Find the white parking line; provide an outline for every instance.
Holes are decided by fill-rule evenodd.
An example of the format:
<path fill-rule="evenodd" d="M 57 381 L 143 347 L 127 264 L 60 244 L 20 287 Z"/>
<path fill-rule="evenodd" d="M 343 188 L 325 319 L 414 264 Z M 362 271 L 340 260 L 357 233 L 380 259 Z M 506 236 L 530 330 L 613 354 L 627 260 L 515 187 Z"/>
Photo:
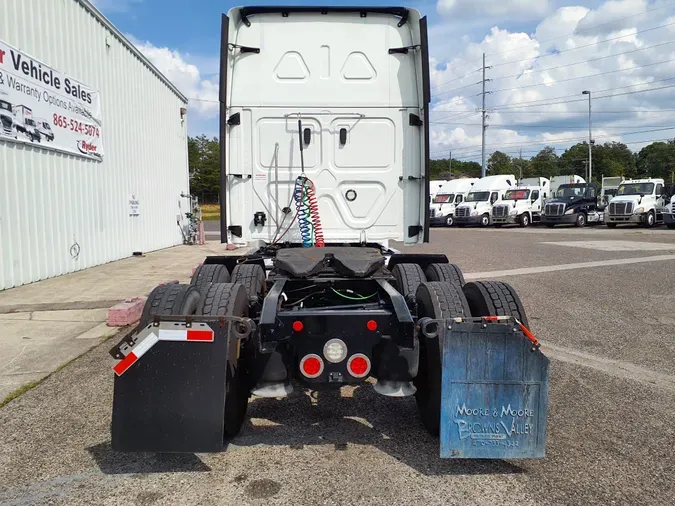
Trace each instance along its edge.
<path fill-rule="evenodd" d="M 542 351 L 549 357 L 561 361 L 595 369 L 612 376 L 624 379 L 628 379 L 671 390 L 675 389 L 675 377 L 673 376 L 649 370 L 631 363 L 606 358 L 554 345 L 547 342 L 542 342 Z"/>
<path fill-rule="evenodd" d="M 641 263 L 675 260 L 675 255 L 657 255 L 645 257 L 618 259 L 565 264 L 553 265 L 536 267 L 520 268 L 508 270 L 469 273 L 465 273 L 464 276 L 466 280 L 477 279 L 496 278 L 510 276 L 514 276 L 544 273 L 585 268 L 606 267 L 620 265 L 625 265 Z"/>

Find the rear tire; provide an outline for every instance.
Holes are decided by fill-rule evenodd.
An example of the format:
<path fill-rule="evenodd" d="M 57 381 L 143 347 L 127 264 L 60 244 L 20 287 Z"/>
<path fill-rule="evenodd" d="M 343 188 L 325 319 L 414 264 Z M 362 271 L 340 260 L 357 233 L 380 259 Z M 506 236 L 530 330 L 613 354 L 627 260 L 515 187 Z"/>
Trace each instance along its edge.
<path fill-rule="evenodd" d="M 228 350 L 226 378 L 226 393 L 224 415 L 224 437 L 231 438 L 238 434 L 245 419 L 250 391 L 250 385 L 248 381 L 250 374 L 246 359 L 249 351 L 245 343 L 241 341 L 229 330 L 228 340 Z M 242 284 L 218 283 L 210 286 L 200 301 L 197 314 L 209 316 L 248 316 L 249 312 L 247 291 Z M 229 329 L 234 323 L 227 324 Z"/>
<path fill-rule="evenodd" d="M 408 301 L 414 301 L 417 290 L 420 284 L 426 281 L 425 275 L 421 267 L 417 264 L 402 263 L 395 265 L 391 272 L 395 279 L 397 288 L 400 294 Z"/>
<path fill-rule="evenodd" d="M 144 307 L 138 327 L 144 327 L 150 323 L 154 316 L 159 315 L 180 315 L 189 316 L 195 314 L 200 301 L 200 292 L 198 288 L 192 285 L 170 284 L 156 286 L 149 295 Z"/>
<path fill-rule="evenodd" d="M 442 358 L 443 343 L 441 337 L 429 340 L 420 334 L 420 353 L 418 373 L 413 382 L 416 388 L 415 398 L 423 424 L 428 432 L 435 436 L 439 435 L 441 412 Z M 419 317 L 429 317 L 435 319 L 442 319 L 471 316 L 468 303 L 460 287 L 453 283 L 445 282 L 428 282 L 420 284 L 416 296 Z"/>
<path fill-rule="evenodd" d="M 197 268 L 192 277 L 190 284 L 204 289 L 208 288 L 209 285 L 213 283 L 229 283 L 231 278 L 226 266 L 219 264 L 203 264 Z"/>
<path fill-rule="evenodd" d="M 469 305 L 472 316 L 476 317 L 491 316 L 512 316 L 518 319 L 523 325 L 528 326 L 528 323 L 525 311 L 521 301 L 513 287 L 506 283 L 495 281 L 479 281 L 475 282 L 470 282 L 463 286 L 463 290 Z"/>
<path fill-rule="evenodd" d="M 461 269 L 456 264 L 443 264 L 433 263 L 435 264 L 430 264 L 424 272 L 427 281 L 438 281 L 451 282 L 461 287 L 466 283 Z"/>
<path fill-rule="evenodd" d="M 265 289 L 265 283 L 266 277 L 265 270 L 258 264 L 240 264 L 235 266 L 231 274 L 230 283 L 241 283 L 246 290 L 249 300 L 253 304 L 261 304 Z"/>

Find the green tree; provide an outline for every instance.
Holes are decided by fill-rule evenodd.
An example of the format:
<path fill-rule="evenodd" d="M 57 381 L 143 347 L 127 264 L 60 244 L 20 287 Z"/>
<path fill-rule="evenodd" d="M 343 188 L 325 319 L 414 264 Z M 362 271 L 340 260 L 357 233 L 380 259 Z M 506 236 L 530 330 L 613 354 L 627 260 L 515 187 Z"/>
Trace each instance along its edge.
<path fill-rule="evenodd" d="M 487 169 L 490 175 L 507 174 L 513 174 L 513 165 L 511 157 L 504 153 L 500 151 L 494 151 L 490 156 L 487 163 Z"/>
<path fill-rule="evenodd" d="M 216 201 L 220 186 L 220 161 L 219 142 L 217 138 L 210 139 L 204 135 L 193 138 L 188 138 L 188 157 L 191 191 L 192 193 L 200 196 L 202 200 L 211 201 Z"/>
<path fill-rule="evenodd" d="M 563 175 L 574 175 L 572 174 L 584 175 L 586 171 L 586 166 L 588 159 L 588 142 L 583 142 L 574 145 L 564 151 L 562 155 L 560 156 L 558 166 L 558 174 Z"/>
<path fill-rule="evenodd" d="M 638 175 L 642 176 L 661 177 L 669 180 L 671 177 L 671 171 L 675 170 L 675 141 L 666 142 L 655 142 L 642 148 L 638 154 L 637 159 L 637 171 Z"/>
<path fill-rule="evenodd" d="M 555 147 L 547 146 L 530 160 L 530 168 L 535 177 L 543 177 L 550 178 L 558 173 L 558 163 L 559 159 L 555 151 Z"/>

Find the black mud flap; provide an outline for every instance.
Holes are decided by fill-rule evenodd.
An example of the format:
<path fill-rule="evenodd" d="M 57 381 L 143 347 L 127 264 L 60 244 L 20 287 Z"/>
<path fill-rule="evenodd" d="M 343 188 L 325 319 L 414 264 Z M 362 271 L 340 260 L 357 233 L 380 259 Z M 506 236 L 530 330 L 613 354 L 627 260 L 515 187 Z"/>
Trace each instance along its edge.
<path fill-rule="evenodd" d="M 129 342 L 120 344 L 117 348 L 126 346 L 127 352 L 115 368 L 112 426 L 112 448 L 117 451 L 136 452 L 217 452 L 223 449 L 225 391 L 228 345 L 227 324 L 224 329 L 218 325 L 194 324 L 188 327 L 183 323 L 161 323 L 155 326 L 150 324 Z M 186 338 L 189 330 L 193 339 Z M 210 330 L 212 341 L 207 338 Z"/>
<path fill-rule="evenodd" d="M 443 346 L 441 420 L 440 434 L 441 444 L 440 457 L 445 458 L 488 458 L 492 459 L 521 458 L 540 458 L 545 457 L 549 361 L 519 327 L 519 323 L 471 323 L 448 320 L 444 327 Z"/>

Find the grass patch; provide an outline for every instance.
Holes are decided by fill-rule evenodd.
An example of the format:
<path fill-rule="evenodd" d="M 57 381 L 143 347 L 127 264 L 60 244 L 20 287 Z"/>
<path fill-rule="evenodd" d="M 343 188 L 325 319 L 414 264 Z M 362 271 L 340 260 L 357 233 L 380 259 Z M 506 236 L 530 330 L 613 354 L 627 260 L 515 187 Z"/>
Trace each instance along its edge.
<path fill-rule="evenodd" d="M 201 207 L 202 213 L 202 217 L 203 221 L 215 221 L 220 219 L 220 204 L 207 204 L 202 206 Z"/>
<path fill-rule="evenodd" d="M 22 395 L 24 393 L 32 389 L 41 383 L 45 378 L 33 381 L 27 384 L 22 386 L 5 397 L 5 399 L 0 402 L 0 408 L 4 407 L 8 403 Z"/>

